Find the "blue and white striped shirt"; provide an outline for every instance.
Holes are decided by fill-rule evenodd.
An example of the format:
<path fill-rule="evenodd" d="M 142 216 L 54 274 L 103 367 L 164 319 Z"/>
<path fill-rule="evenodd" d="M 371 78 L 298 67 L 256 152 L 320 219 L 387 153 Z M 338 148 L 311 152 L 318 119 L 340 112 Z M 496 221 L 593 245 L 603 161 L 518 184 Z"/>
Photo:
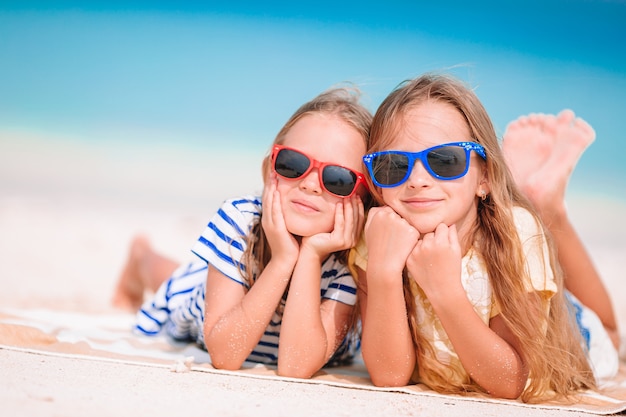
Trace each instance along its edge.
<path fill-rule="evenodd" d="M 137 316 L 136 328 L 140 333 L 150 335 L 159 334 L 164 329 L 168 335 L 178 340 L 192 340 L 204 346 L 203 333 L 204 303 L 207 269 L 208 263 L 229 278 L 247 287 L 240 269 L 251 266 L 240 264 L 247 245 L 246 237 L 261 216 L 261 196 L 246 196 L 226 201 L 212 218 L 191 250 L 202 260 L 179 267 L 173 274 L 159 289 L 152 300 L 144 304 Z M 329 299 L 352 305 L 356 304 L 356 284 L 347 267 L 333 254 L 326 259 L 322 265 L 321 288 L 321 298 Z M 273 364 L 277 362 L 279 336 L 285 302 L 283 298 L 274 313 L 261 339 L 248 358 L 250 362 Z M 353 334 L 348 336 L 331 360 L 332 362 L 345 360 L 353 357 L 358 347 L 358 338 Z"/>

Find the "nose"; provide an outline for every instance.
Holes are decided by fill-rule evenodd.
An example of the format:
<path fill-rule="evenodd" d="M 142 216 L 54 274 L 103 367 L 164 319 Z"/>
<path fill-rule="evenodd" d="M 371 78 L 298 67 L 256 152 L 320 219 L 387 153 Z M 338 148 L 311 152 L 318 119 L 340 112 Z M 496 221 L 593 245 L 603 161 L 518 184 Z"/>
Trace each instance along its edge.
<path fill-rule="evenodd" d="M 408 186 L 413 187 L 425 187 L 431 185 L 433 181 L 433 177 L 431 175 L 424 166 L 421 160 L 415 160 L 412 170 L 409 177 L 407 181 Z"/>
<path fill-rule="evenodd" d="M 321 194 L 322 190 L 321 183 L 321 174 L 318 168 L 312 168 L 311 171 L 301 178 L 299 186 L 301 189 L 316 194 Z"/>

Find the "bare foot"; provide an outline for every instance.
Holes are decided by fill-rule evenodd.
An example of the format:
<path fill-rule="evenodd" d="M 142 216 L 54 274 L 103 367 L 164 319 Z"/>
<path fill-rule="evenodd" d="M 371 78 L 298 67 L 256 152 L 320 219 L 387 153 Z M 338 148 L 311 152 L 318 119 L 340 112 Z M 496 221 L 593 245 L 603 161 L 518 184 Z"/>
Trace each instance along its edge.
<path fill-rule="evenodd" d="M 595 132 L 591 126 L 580 118 L 576 118 L 572 110 L 564 110 L 557 115 L 533 114 L 521 117 L 509 124 L 503 138 L 503 149 L 506 160 L 517 184 L 541 214 L 546 222 L 553 216 L 565 211 L 565 193 L 569 179 L 582 153 L 595 140 Z"/>
<path fill-rule="evenodd" d="M 125 310 L 136 311 L 142 306 L 145 287 L 145 281 L 141 274 L 142 270 L 141 265 L 142 260 L 146 257 L 146 254 L 152 251 L 147 239 L 143 236 L 139 236 L 134 238 L 131 244 L 127 261 L 118 280 L 112 300 L 113 306 Z"/>

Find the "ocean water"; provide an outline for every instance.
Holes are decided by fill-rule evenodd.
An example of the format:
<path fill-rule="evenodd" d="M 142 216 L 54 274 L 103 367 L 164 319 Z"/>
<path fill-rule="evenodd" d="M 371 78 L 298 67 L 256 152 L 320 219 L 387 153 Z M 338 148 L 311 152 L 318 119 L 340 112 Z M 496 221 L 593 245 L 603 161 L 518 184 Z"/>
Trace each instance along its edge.
<path fill-rule="evenodd" d="M 626 143 L 624 122 L 626 113 L 626 55 L 622 52 L 626 34 L 626 3 L 619 1 L 551 1 L 519 3 L 515 22 L 492 1 L 471 5 L 453 1 L 452 6 L 389 4 L 381 9 L 335 5 L 331 12 L 303 5 L 261 6 L 254 3 L 215 7 L 160 2 L 90 3 L 89 8 L 77 2 L 20 2 L 21 6 L 0 5 L 0 153 L 9 138 L 32 136 L 60 146 L 83 142 L 109 145 L 123 156 L 125 147 L 144 149 L 146 154 L 167 146 L 236 156 L 242 152 L 262 157 L 277 131 L 298 106 L 332 85 L 351 81 L 363 91 L 364 101 L 372 111 L 399 82 L 428 71 L 444 71 L 456 75 L 474 87 L 491 116 L 498 133 L 502 135 L 509 121 L 530 112 L 555 113 L 569 107 L 594 127 L 598 137 L 582 158 L 569 184 L 573 193 L 596 193 L 618 199 L 626 199 Z"/>

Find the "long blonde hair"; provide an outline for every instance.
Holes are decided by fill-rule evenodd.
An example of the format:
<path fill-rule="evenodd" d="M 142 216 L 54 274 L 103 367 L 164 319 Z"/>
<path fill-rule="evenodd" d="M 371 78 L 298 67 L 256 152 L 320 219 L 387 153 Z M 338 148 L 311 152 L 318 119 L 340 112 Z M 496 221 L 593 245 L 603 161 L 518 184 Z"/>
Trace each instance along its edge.
<path fill-rule="evenodd" d="M 543 227 L 541 220 L 527 200 L 517 188 L 507 167 L 491 121 L 484 107 L 472 90 L 453 77 L 439 74 L 427 74 L 416 79 L 404 82 L 385 99 L 374 116 L 370 133 L 370 147 L 367 153 L 388 149 L 402 124 L 403 116 L 411 109 L 426 101 L 436 100 L 453 106 L 464 117 L 473 139 L 484 147 L 487 155 L 485 167 L 491 193 L 484 199 L 478 199 L 477 222 L 468 238 L 485 261 L 494 296 L 501 309 L 501 316 L 520 342 L 523 357 L 529 369 L 529 380 L 521 396 L 524 402 L 540 401 L 552 397 L 565 397 L 580 389 L 596 386 L 581 343 L 580 335 L 573 320 L 563 293 L 563 280 L 550 237 L 546 234 L 550 250 L 550 263 L 558 288 L 549 305 L 549 317 L 545 317 L 545 306 L 536 292 L 528 292 L 525 283 L 530 282 L 526 267 L 524 254 L 512 215 L 513 206 L 523 207 L 533 215 L 537 223 Z M 416 349 L 420 381 L 440 392 L 457 393 L 483 390 L 472 382 L 453 385 L 446 376 L 446 365 L 438 361 L 433 347 L 424 339 L 417 324 L 415 300 L 406 271 L 403 278 L 408 318 Z M 378 204 L 384 204 L 380 190 L 369 180 L 370 189 Z M 542 316 L 544 321 L 537 321 Z"/>
<path fill-rule="evenodd" d="M 262 176 L 267 181 L 271 168 L 271 150 L 275 144 L 282 144 L 289 130 L 303 117 L 310 114 L 323 114 L 336 116 L 351 126 L 360 134 L 367 148 L 369 141 L 369 133 L 372 117 L 371 113 L 360 103 L 361 92 L 354 86 L 343 86 L 330 89 L 320 94 L 296 110 L 277 134 L 262 163 Z M 246 238 L 247 246 L 242 258 L 243 264 L 247 266 L 241 269 L 242 275 L 249 286 L 253 285 L 256 278 L 270 261 L 271 257 L 271 252 L 259 218 Z M 347 250 L 336 253 L 341 261 L 347 262 Z M 366 207 L 370 205 L 368 194 L 363 200 Z M 363 166 L 361 172 L 366 172 Z"/>

